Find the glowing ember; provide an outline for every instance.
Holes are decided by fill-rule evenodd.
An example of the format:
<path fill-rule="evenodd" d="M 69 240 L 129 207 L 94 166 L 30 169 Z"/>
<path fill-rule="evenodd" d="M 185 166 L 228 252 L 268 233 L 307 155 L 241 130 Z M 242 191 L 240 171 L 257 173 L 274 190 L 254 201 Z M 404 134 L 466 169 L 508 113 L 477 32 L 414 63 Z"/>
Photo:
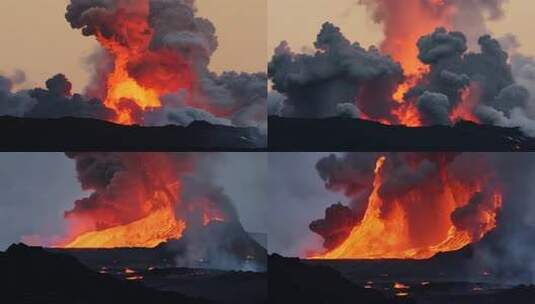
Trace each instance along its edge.
<path fill-rule="evenodd" d="M 141 276 L 130 276 L 125 278 L 127 280 L 141 280 L 145 277 Z"/>
<path fill-rule="evenodd" d="M 376 162 L 373 190 L 369 197 L 366 211 L 360 223 L 355 226 L 348 237 L 338 246 L 322 255 L 312 258 L 335 259 L 379 259 L 383 258 L 424 259 L 431 257 L 436 253 L 457 250 L 475 241 L 479 240 L 489 231 L 496 227 L 496 212 L 501 206 L 501 195 L 496 191 L 486 204 L 492 206 L 487 209 L 478 210 L 474 216 L 478 226 L 473 232 L 468 227 L 461 229 L 456 227 L 452 221 L 452 215 L 458 208 L 466 206 L 473 197 L 481 191 L 482 184 L 464 184 L 450 177 L 446 171 L 440 171 L 441 184 L 438 189 L 435 185 L 430 189 L 424 185 L 420 188 L 417 187 L 401 197 L 394 197 L 391 201 L 387 212 L 383 212 L 385 202 L 380 193 L 380 189 L 383 184 L 383 173 L 386 157 L 380 156 Z M 425 233 L 426 238 L 421 238 L 424 234 L 420 228 L 415 230 L 414 226 L 421 226 L 424 214 L 412 214 L 430 205 L 432 201 L 436 203 L 429 212 L 433 214 L 433 227 L 427 227 Z"/>
<path fill-rule="evenodd" d="M 409 295 L 409 293 L 403 292 L 400 292 L 396 293 L 396 296 L 401 297 L 405 297 Z"/>
<path fill-rule="evenodd" d="M 137 273 L 133 270 L 128 268 L 127 268 L 125 268 L 124 273 L 129 274 Z"/>
<path fill-rule="evenodd" d="M 395 282 L 394 286 L 392 287 L 395 289 L 410 289 L 410 286 L 403 284 L 404 283 Z"/>

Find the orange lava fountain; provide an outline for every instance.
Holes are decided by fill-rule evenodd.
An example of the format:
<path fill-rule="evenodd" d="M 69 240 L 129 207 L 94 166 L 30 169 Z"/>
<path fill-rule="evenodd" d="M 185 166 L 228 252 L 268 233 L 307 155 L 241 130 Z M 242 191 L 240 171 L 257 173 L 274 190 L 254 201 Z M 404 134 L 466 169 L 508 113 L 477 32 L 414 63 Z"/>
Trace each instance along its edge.
<path fill-rule="evenodd" d="M 456 7 L 441 0 L 363 0 L 362 2 L 375 7 L 375 16 L 383 24 L 384 39 L 380 46 L 381 52 L 389 55 L 403 67 L 406 80 L 398 86 L 392 96 L 393 100 L 399 104 L 392 113 L 402 125 L 413 127 L 422 126 L 421 118 L 415 105 L 404 100 L 405 93 L 419 81 L 422 76 L 429 72 L 429 68 L 418 59 L 419 52 L 417 44 L 420 37 L 434 31 L 438 27 L 451 28 L 452 18 L 456 11 Z"/>
<path fill-rule="evenodd" d="M 395 198 L 391 208 L 387 213 L 382 212 L 384 202 L 379 190 L 383 182 L 382 173 L 386 157 L 382 156 L 376 162 L 373 190 L 369 197 L 367 209 L 361 222 L 353 228 L 348 238 L 337 247 L 323 254 L 311 258 L 327 259 L 424 259 L 432 257 L 437 253 L 457 250 L 475 241 L 479 240 L 488 232 L 496 227 L 496 211 L 501 205 L 501 193 L 495 192 L 492 198 L 493 211 L 479 211 L 478 216 L 478 222 L 481 229 L 479 234 L 466 230 L 461 230 L 455 227 L 450 216 L 455 209 L 466 205 L 474 194 L 480 192 L 481 185 L 466 185 L 449 178 L 447 172 L 441 172 L 443 189 L 433 189 L 435 197 L 427 197 L 429 189 L 414 189 L 402 197 Z M 429 203 L 431 199 L 439 204 L 433 204 L 433 208 L 426 211 L 433 214 L 409 214 L 407 210 L 410 204 Z M 422 222 L 429 227 L 421 227 Z M 425 208 L 423 204 L 418 207 Z M 416 230 L 414 226 L 420 226 Z"/>
<path fill-rule="evenodd" d="M 165 94 L 175 92 L 181 89 L 191 90 L 193 86 L 193 72 L 183 58 L 176 52 L 166 49 L 153 50 L 149 47 L 154 33 L 149 24 L 149 1 L 138 1 L 122 5 L 115 14 L 114 30 L 122 35 L 113 35 L 109 37 L 97 31 L 96 37 L 101 46 L 111 54 L 114 60 L 113 69 L 106 77 L 106 89 L 104 103 L 107 107 L 115 111 L 117 116 L 115 122 L 122 124 L 132 124 L 141 122 L 138 112 L 153 108 L 162 107 L 160 97 Z"/>

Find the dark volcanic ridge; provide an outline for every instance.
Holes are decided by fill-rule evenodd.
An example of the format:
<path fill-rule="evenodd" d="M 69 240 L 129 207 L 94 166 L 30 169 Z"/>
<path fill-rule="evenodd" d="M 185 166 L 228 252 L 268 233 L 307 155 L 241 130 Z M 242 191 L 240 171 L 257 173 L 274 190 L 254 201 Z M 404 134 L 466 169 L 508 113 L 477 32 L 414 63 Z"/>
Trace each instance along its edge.
<path fill-rule="evenodd" d="M 399 126 L 391 126 L 368 120 L 338 117 L 319 119 L 297 118 L 287 118 L 275 116 L 269 116 L 269 133 L 268 137 L 270 151 L 357 151 L 361 152 L 376 151 L 408 151 L 412 152 L 425 151 L 464 151 L 468 152 L 491 151 L 533 151 L 535 147 L 535 139 L 526 136 L 517 128 L 506 128 L 489 125 L 484 125 L 465 121 L 461 121 L 452 126 L 411 127 Z"/>
<path fill-rule="evenodd" d="M 269 258 L 269 279 L 276 288 L 270 290 L 270 296 L 289 294 L 289 298 L 302 291 L 319 289 L 321 284 L 325 284 L 326 293 L 316 292 L 311 303 L 322 303 L 322 297 L 326 301 L 344 295 L 362 303 L 393 303 L 440 304 L 444 303 L 469 304 L 535 303 L 535 287 L 518 283 L 519 274 L 511 267 L 505 273 L 503 268 L 484 261 L 478 253 L 480 249 L 495 246 L 497 235 L 492 232 L 479 242 L 465 247 L 457 251 L 441 253 L 427 260 L 410 260 L 396 259 L 374 260 L 302 260 L 295 258 L 285 258 L 274 255 Z M 371 293 L 365 294 L 363 290 L 376 292 L 383 296 L 385 302 L 375 302 L 375 298 L 370 298 Z M 286 280 L 285 285 L 279 286 L 276 280 Z M 289 270 L 294 272 L 293 277 L 288 274 Z M 362 294 L 357 298 L 357 290 Z M 401 283 L 396 289 L 395 283 Z"/>
<path fill-rule="evenodd" d="M 146 287 L 140 283 L 117 279 L 107 274 L 100 274 L 91 270 L 71 256 L 65 254 L 51 253 L 39 247 L 29 247 L 22 244 L 10 246 L 6 252 L 0 252 L 0 269 L 2 269 L 2 292 L 0 300 L 5 303 L 187 303 L 196 304 L 211 302 L 197 298 L 189 297 L 175 292 L 161 291 Z"/>
<path fill-rule="evenodd" d="M 4 138 L 1 150 L 8 151 L 16 150 L 49 151 L 89 151 L 99 151 L 103 149 L 119 151 L 161 151 L 165 150 L 174 151 L 246 151 L 265 150 L 267 143 L 267 139 L 258 128 L 244 128 L 216 125 L 201 121 L 196 121 L 186 127 L 172 125 L 160 127 L 127 126 L 96 119 L 66 117 L 57 119 L 40 119 L 3 116 L 0 120 L 0 127 L 3 131 Z"/>

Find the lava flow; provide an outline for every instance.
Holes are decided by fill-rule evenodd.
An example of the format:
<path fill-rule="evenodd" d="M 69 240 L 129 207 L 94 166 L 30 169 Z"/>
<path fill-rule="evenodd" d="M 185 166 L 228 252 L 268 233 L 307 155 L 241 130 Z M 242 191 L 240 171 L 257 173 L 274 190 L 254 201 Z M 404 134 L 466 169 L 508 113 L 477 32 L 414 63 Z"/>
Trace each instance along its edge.
<path fill-rule="evenodd" d="M 180 239 L 185 228 L 185 221 L 175 219 L 174 210 L 167 208 L 162 208 L 151 213 L 146 217 L 126 225 L 122 225 L 98 231 L 93 231 L 85 233 L 77 237 L 64 246 L 66 248 L 92 248 L 141 247 L 152 248 L 170 239 Z"/>
<path fill-rule="evenodd" d="M 70 225 L 65 240 L 55 244 L 56 247 L 73 248 L 91 248 L 144 247 L 151 248 L 170 240 L 180 239 L 188 227 L 206 226 L 214 221 L 225 221 L 227 217 L 216 200 L 204 196 L 193 199 L 183 199 L 183 189 L 182 174 L 191 170 L 193 159 L 188 155 L 177 155 L 170 153 L 81 153 L 70 156 L 77 161 L 78 176 L 83 189 L 94 191 L 89 197 L 76 201 L 73 209 L 64 214 Z"/>
<path fill-rule="evenodd" d="M 443 164 L 439 164 L 435 182 L 422 181 L 417 185 L 392 198 L 385 198 L 381 191 L 385 185 L 385 167 L 387 159 L 384 155 L 376 160 L 372 191 L 368 199 L 367 208 L 361 221 L 353 227 L 348 237 L 337 246 L 323 254 L 312 258 L 329 259 L 422 259 L 429 258 L 440 252 L 454 251 L 480 239 L 487 233 L 496 227 L 497 212 L 501 206 L 501 193 L 491 189 L 487 195 L 481 195 L 485 184 L 485 176 L 475 183 L 457 180 L 449 175 Z"/>

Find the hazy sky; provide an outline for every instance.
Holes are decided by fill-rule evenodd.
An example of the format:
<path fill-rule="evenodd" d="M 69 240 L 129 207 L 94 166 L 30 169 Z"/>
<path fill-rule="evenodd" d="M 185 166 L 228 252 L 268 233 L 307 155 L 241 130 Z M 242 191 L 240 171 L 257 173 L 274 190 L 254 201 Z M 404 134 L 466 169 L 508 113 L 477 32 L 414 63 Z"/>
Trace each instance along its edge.
<path fill-rule="evenodd" d="M 57 73 L 65 73 L 73 83 L 75 91 L 81 91 L 88 81 L 89 77 L 82 61 L 98 46 L 93 37 L 84 37 L 79 31 L 71 29 L 64 16 L 68 0 L 0 0 L 0 44 L 2 48 L 0 55 L 0 73 L 9 75 L 15 69 L 20 69 L 26 72 L 29 80 L 28 87 L 41 86 L 45 80 Z M 200 15 L 211 20 L 216 26 L 220 44 L 218 51 L 212 58 L 211 68 L 217 72 L 228 70 L 252 72 L 265 71 L 267 48 L 266 36 L 267 30 L 267 0 L 196 0 Z"/>
<path fill-rule="evenodd" d="M 295 51 L 305 47 L 311 47 L 323 23 L 327 21 L 335 23 L 351 41 L 358 41 L 362 46 L 376 45 L 383 39 L 381 28 L 371 20 L 364 7 L 359 5 L 357 0 L 268 0 L 268 50 L 271 55 L 273 50 L 282 40 L 287 40 Z M 505 16 L 501 21 L 489 23 L 489 27 L 496 36 L 501 36 L 507 33 L 514 33 L 522 44 L 521 52 L 528 54 L 535 55 L 535 42 L 532 31 L 532 26 L 535 15 L 535 0 L 510 0 L 505 7 Z"/>
<path fill-rule="evenodd" d="M 82 192 L 76 178 L 75 163 L 62 153 L 0 153 L 0 251 L 13 243 L 20 242 L 22 235 L 37 235 L 48 236 L 61 235 L 66 223 L 63 217 L 63 212 L 72 208 L 75 200 L 89 195 Z M 246 230 L 252 232 L 267 232 L 266 215 L 267 209 L 266 187 L 267 171 L 267 155 L 263 153 L 224 153 L 222 160 L 213 168 L 215 184 L 224 188 L 225 193 L 231 198 L 238 211 L 241 222 Z"/>
<path fill-rule="evenodd" d="M 345 198 L 340 194 L 326 190 L 324 184 L 315 168 L 317 161 L 330 153 L 269 153 L 269 169 L 267 183 L 269 208 L 266 214 L 267 228 L 269 239 L 269 251 L 289 256 L 305 256 L 306 250 L 317 250 L 322 248 L 322 239 L 310 231 L 308 227 L 312 221 L 323 217 L 326 207 L 338 202 L 344 202 Z"/>

